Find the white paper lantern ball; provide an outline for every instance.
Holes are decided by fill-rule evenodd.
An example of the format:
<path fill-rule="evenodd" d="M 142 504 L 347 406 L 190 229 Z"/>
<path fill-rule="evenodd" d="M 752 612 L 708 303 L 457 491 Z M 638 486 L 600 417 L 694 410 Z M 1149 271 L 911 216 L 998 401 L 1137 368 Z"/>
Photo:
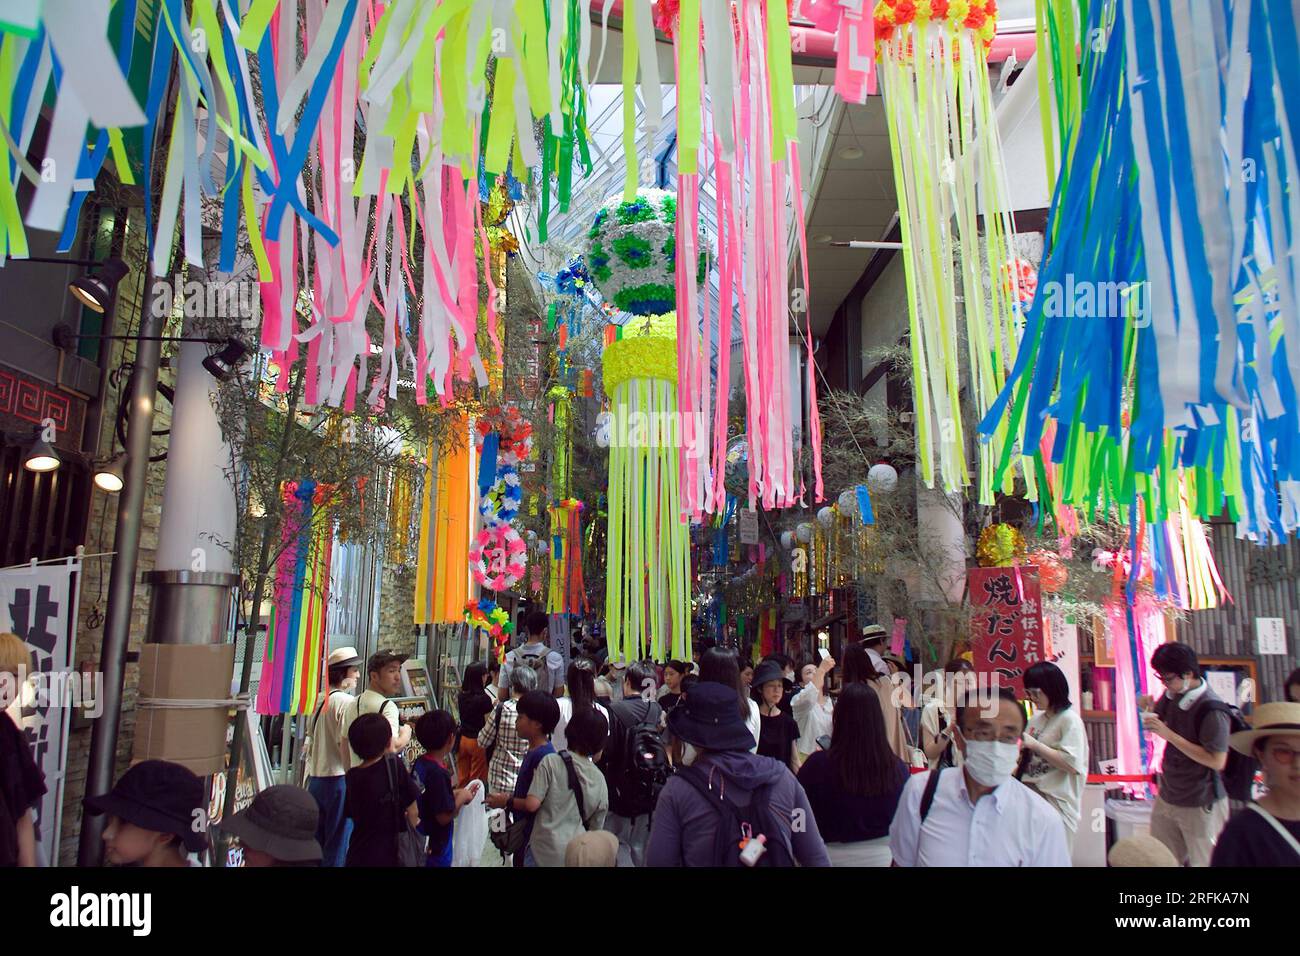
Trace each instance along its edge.
<path fill-rule="evenodd" d="M 804 544 L 811 542 L 813 535 L 813 527 L 811 523 L 803 522 L 798 525 L 796 529 L 796 534 L 799 541 Z"/>
<path fill-rule="evenodd" d="M 782 532 L 780 540 L 783 548 L 789 550 L 794 547 L 795 539 L 793 532 L 789 531 Z"/>
<path fill-rule="evenodd" d="M 824 528 L 831 528 L 835 519 L 835 512 L 830 506 L 824 506 L 817 512 L 817 521 Z"/>
<path fill-rule="evenodd" d="M 857 495 L 854 489 L 849 489 L 842 492 L 838 498 L 838 506 L 841 513 L 847 517 L 853 517 L 857 515 L 858 511 Z"/>
<path fill-rule="evenodd" d="M 894 467 L 886 463 L 880 463 L 871 467 L 867 476 L 867 485 L 870 491 L 883 494 L 888 494 L 896 488 L 898 481 L 898 474 Z"/>

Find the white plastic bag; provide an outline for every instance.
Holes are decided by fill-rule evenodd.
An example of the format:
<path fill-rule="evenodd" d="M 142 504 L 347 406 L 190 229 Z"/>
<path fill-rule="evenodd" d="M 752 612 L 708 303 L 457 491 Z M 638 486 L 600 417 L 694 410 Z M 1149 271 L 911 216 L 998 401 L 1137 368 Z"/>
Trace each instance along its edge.
<path fill-rule="evenodd" d="M 485 789 L 481 782 L 474 782 L 472 799 L 456 816 L 453 831 L 453 842 L 452 867 L 476 867 L 487 839 L 488 822 L 484 803 Z"/>

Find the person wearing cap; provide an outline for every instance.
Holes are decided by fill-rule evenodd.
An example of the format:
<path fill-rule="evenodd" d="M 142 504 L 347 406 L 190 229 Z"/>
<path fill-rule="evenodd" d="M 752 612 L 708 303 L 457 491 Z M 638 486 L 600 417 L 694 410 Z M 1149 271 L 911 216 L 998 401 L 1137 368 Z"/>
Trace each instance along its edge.
<path fill-rule="evenodd" d="M 750 808 L 748 815 L 761 820 L 766 852 L 772 861 L 793 861 L 803 866 L 830 866 L 830 862 L 806 793 L 785 763 L 749 752 L 753 738 L 738 707 L 737 691 L 726 685 L 702 679 L 670 714 L 667 722 L 674 737 L 683 742 L 682 765 L 736 806 Z M 717 806 L 681 771 L 670 778 L 661 793 L 653 815 L 645 862 L 649 867 L 712 866 L 720 812 Z M 765 808 L 752 805 L 755 799 L 765 800 Z"/>
<path fill-rule="evenodd" d="M 356 703 L 352 695 L 359 681 L 361 658 L 354 647 L 336 648 L 327 658 L 328 692 L 318 707 L 308 729 L 306 788 L 319 808 L 316 838 L 323 852 L 323 866 L 343 867 L 352 823 L 345 814 L 346 771 L 350 768 L 352 754 L 347 738 L 347 731 L 355 712 Z"/>
<path fill-rule="evenodd" d="M 322 862 L 322 847 L 317 839 L 319 811 L 316 800 L 308 793 L 291 785 L 276 785 L 258 793 L 247 808 L 234 816 L 223 829 L 238 838 L 243 848 L 244 867 L 302 867 L 319 866 Z"/>
<path fill-rule="evenodd" d="M 797 770 L 796 742 L 799 736 L 799 729 L 790 711 L 782 707 L 784 691 L 783 673 L 780 665 L 776 661 L 768 660 L 761 663 L 755 671 L 754 682 L 755 694 L 760 710 L 760 734 L 757 752 L 787 764 L 793 772 Z"/>
<path fill-rule="evenodd" d="M 191 867 L 187 854 L 203 852 L 208 846 L 204 787 L 201 779 L 182 765 L 162 760 L 147 760 L 130 767 L 108 794 L 86 797 L 83 802 L 86 812 L 92 815 L 108 814 L 110 818 L 103 834 L 106 863 L 115 866 L 170 867 Z"/>
<path fill-rule="evenodd" d="M 412 734 L 412 727 L 401 723 L 397 704 L 390 699 L 401 694 L 401 666 L 408 656 L 380 651 L 371 656 L 367 665 L 368 687 L 357 699 L 354 705 L 352 719 L 365 714 L 380 714 L 387 719 L 392 729 L 391 751 L 400 752 L 409 745 Z M 363 762 L 354 751 L 351 758 L 351 767 L 356 768 Z"/>
<path fill-rule="evenodd" d="M 615 835 L 606 830 L 594 830 L 581 833 L 571 839 L 565 850 L 564 867 L 604 867 L 611 868 L 616 866 L 619 849 L 619 841 Z"/>
<path fill-rule="evenodd" d="M 1259 867 L 1300 866 L 1300 703 L 1277 702 L 1260 705 L 1250 719 L 1252 729 L 1231 734 L 1228 743 L 1238 753 L 1255 758 L 1263 771 L 1267 792 L 1230 819 L 1218 839 L 1211 860 L 1212 867 Z"/>

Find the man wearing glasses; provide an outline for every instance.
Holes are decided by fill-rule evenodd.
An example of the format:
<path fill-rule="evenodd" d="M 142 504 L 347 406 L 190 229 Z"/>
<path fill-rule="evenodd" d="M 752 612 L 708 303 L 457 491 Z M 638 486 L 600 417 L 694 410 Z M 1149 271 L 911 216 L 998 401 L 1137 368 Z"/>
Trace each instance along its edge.
<path fill-rule="evenodd" d="M 1026 725 L 1025 711 L 1011 690 L 1003 688 L 982 708 L 973 694 L 956 712 L 955 744 L 964 755 L 962 765 L 913 775 L 905 787 L 890 829 L 890 844 L 896 866 L 952 866 L 969 867 L 1070 866 L 1063 823 L 1058 813 L 1043 798 L 1012 777 L 1020 761 L 1021 741 Z"/>
<path fill-rule="evenodd" d="M 1151 696 L 1139 696 L 1144 729 L 1168 741 L 1158 782 L 1159 790 L 1152 811 L 1150 833 L 1170 849 L 1178 861 L 1194 867 L 1208 867 L 1216 840 L 1229 816 L 1228 800 L 1220 774 L 1226 768 L 1230 722 L 1220 700 L 1202 678 L 1196 654 L 1188 645 L 1170 642 L 1157 647 L 1150 661 L 1166 691 L 1153 705 Z"/>

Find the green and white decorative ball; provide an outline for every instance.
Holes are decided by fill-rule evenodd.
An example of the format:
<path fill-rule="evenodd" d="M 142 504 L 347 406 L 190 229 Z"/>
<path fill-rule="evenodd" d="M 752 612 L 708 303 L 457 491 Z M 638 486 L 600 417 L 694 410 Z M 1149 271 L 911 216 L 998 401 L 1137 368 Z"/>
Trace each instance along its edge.
<path fill-rule="evenodd" d="M 622 311 L 637 315 L 657 315 L 671 312 L 676 308 L 675 287 L 675 269 L 676 195 L 658 189 L 641 189 L 633 202 L 624 202 L 621 194 L 610 197 L 596 215 L 589 233 L 585 258 L 588 271 L 606 300 Z M 706 275 L 708 259 L 705 238 L 701 235 L 697 245 L 699 253 L 696 275 L 697 284 L 702 284 Z"/>

